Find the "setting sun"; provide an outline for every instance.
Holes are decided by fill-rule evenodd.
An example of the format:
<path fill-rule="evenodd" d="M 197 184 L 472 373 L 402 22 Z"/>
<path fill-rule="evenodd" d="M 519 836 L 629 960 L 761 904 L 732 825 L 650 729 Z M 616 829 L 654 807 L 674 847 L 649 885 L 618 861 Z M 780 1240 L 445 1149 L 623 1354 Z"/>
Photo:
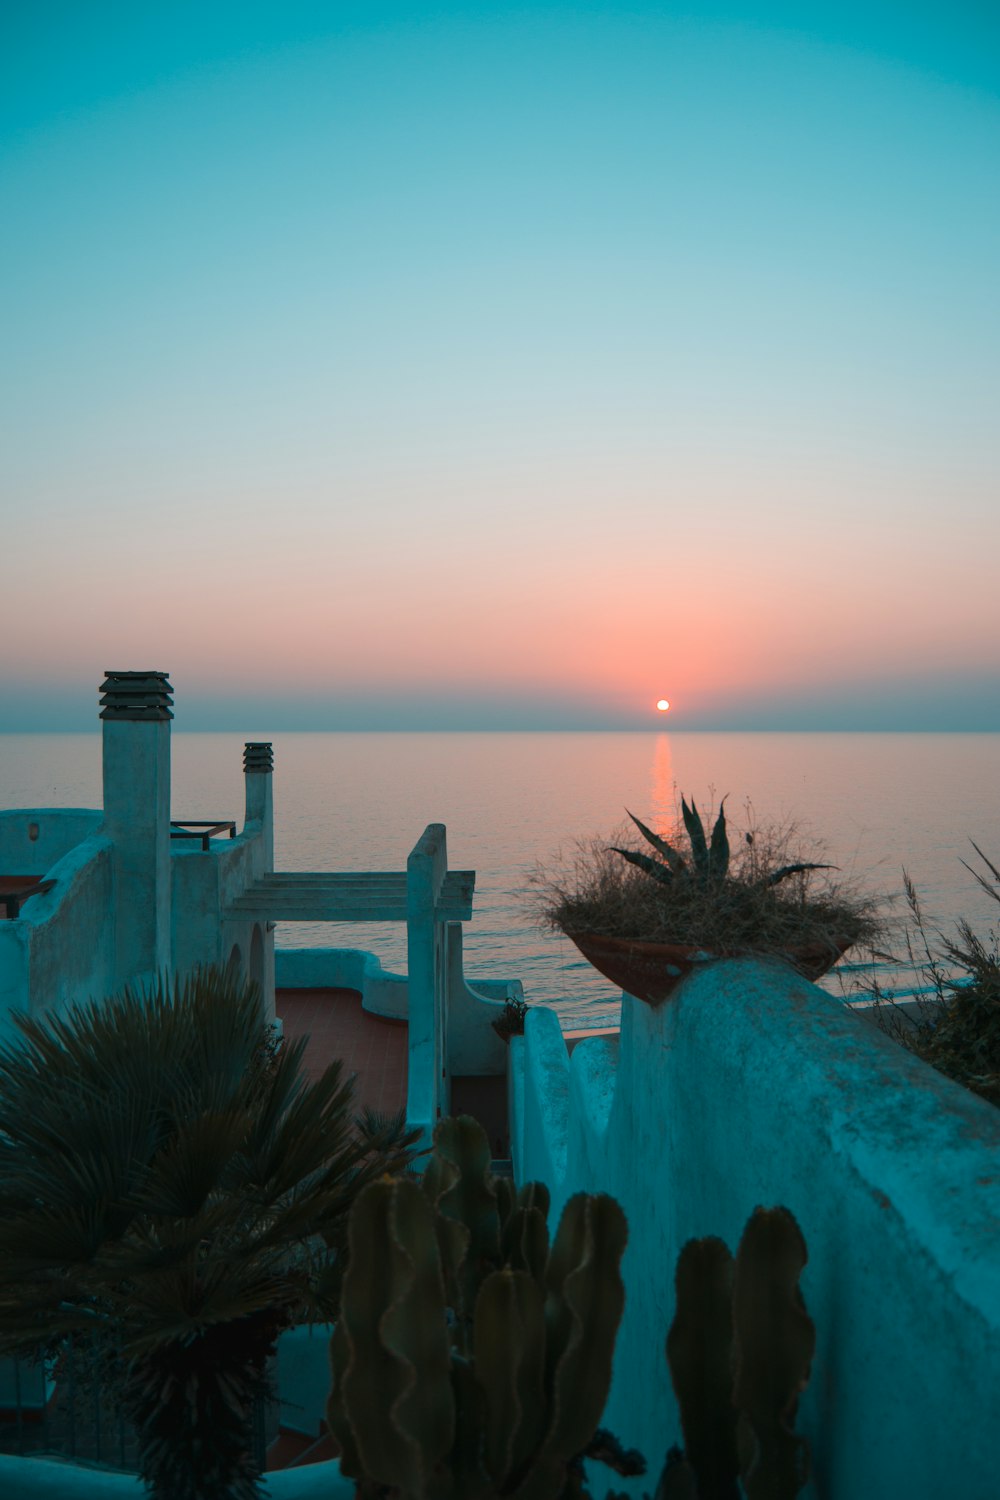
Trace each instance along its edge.
<path fill-rule="evenodd" d="M 660 712 L 666 712 L 670 706 L 669 701 L 664 698 L 657 700 L 656 707 Z"/>

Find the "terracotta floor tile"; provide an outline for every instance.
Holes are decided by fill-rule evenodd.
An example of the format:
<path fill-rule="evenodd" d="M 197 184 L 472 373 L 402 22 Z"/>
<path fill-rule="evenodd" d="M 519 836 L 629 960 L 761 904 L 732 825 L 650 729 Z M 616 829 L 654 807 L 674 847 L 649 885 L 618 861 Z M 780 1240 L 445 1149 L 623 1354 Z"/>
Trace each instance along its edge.
<path fill-rule="evenodd" d="M 332 1059 L 341 1059 L 345 1075 L 356 1075 L 355 1096 L 358 1108 L 367 1106 L 384 1111 L 395 1111 L 405 1105 L 407 1084 L 407 1029 L 405 1023 L 391 1022 L 371 1015 L 362 1009 L 359 992 L 342 989 L 302 991 L 277 990 L 277 1015 L 282 1019 L 285 1036 L 291 1038 L 308 1037 L 303 1063 L 308 1077 L 317 1079 Z"/>

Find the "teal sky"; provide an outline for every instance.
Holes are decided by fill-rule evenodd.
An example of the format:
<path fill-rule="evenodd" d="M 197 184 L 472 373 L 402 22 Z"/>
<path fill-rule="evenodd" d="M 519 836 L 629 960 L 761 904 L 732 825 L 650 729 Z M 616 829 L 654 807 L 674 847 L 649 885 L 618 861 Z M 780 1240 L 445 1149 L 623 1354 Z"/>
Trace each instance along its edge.
<path fill-rule="evenodd" d="M 625 727 L 652 723 L 656 697 L 670 697 L 672 727 L 1000 729 L 1000 437 L 1000 8 L 992 4 L 748 5 L 48 4 L 43 0 L 0 13 L 0 630 L 0 730 L 88 726 L 105 668 L 169 669 L 182 727 Z"/>

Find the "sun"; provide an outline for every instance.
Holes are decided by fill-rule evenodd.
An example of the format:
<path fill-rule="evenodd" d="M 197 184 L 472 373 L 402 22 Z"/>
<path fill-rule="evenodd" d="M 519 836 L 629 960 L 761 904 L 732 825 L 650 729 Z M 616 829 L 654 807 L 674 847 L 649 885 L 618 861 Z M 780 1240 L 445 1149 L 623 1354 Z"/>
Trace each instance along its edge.
<path fill-rule="evenodd" d="M 657 710 L 661 712 L 665 712 L 669 710 L 670 704 L 668 700 L 664 698 L 661 698 L 657 701 L 656 706 Z"/>

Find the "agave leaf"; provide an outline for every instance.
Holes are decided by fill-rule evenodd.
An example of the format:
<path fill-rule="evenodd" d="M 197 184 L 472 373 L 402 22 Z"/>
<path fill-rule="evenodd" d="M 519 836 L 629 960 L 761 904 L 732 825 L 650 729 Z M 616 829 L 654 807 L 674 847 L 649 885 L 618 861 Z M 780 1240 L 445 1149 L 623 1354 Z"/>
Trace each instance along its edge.
<path fill-rule="evenodd" d="M 839 867 L 828 863 L 795 863 L 781 867 L 768 875 L 762 883 L 767 887 L 774 886 L 792 875 L 822 869 L 834 869 Z"/>
<path fill-rule="evenodd" d="M 713 879 L 723 880 L 728 873 L 730 853 L 724 810 L 725 797 L 723 798 L 713 830 L 708 858 L 708 873 Z"/>
<path fill-rule="evenodd" d="M 612 851 L 618 853 L 629 862 L 665 885 L 672 885 L 675 879 L 673 872 L 665 865 L 640 852 L 630 850 L 616 846 L 609 846 Z"/>
<path fill-rule="evenodd" d="M 709 852 L 703 823 L 693 798 L 690 808 L 682 795 L 682 810 L 683 820 L 690 840 L 695 867 L 700 874 L 709 874 Z"/>
<path fill-rule="evenodd" d="M 643 836 L 663 857 L 674 874 L 684 874 L 687 869 L 687 864 L 682 855 L 665 840 L 659 836 L 626 808 L 628 815 Z"/>

